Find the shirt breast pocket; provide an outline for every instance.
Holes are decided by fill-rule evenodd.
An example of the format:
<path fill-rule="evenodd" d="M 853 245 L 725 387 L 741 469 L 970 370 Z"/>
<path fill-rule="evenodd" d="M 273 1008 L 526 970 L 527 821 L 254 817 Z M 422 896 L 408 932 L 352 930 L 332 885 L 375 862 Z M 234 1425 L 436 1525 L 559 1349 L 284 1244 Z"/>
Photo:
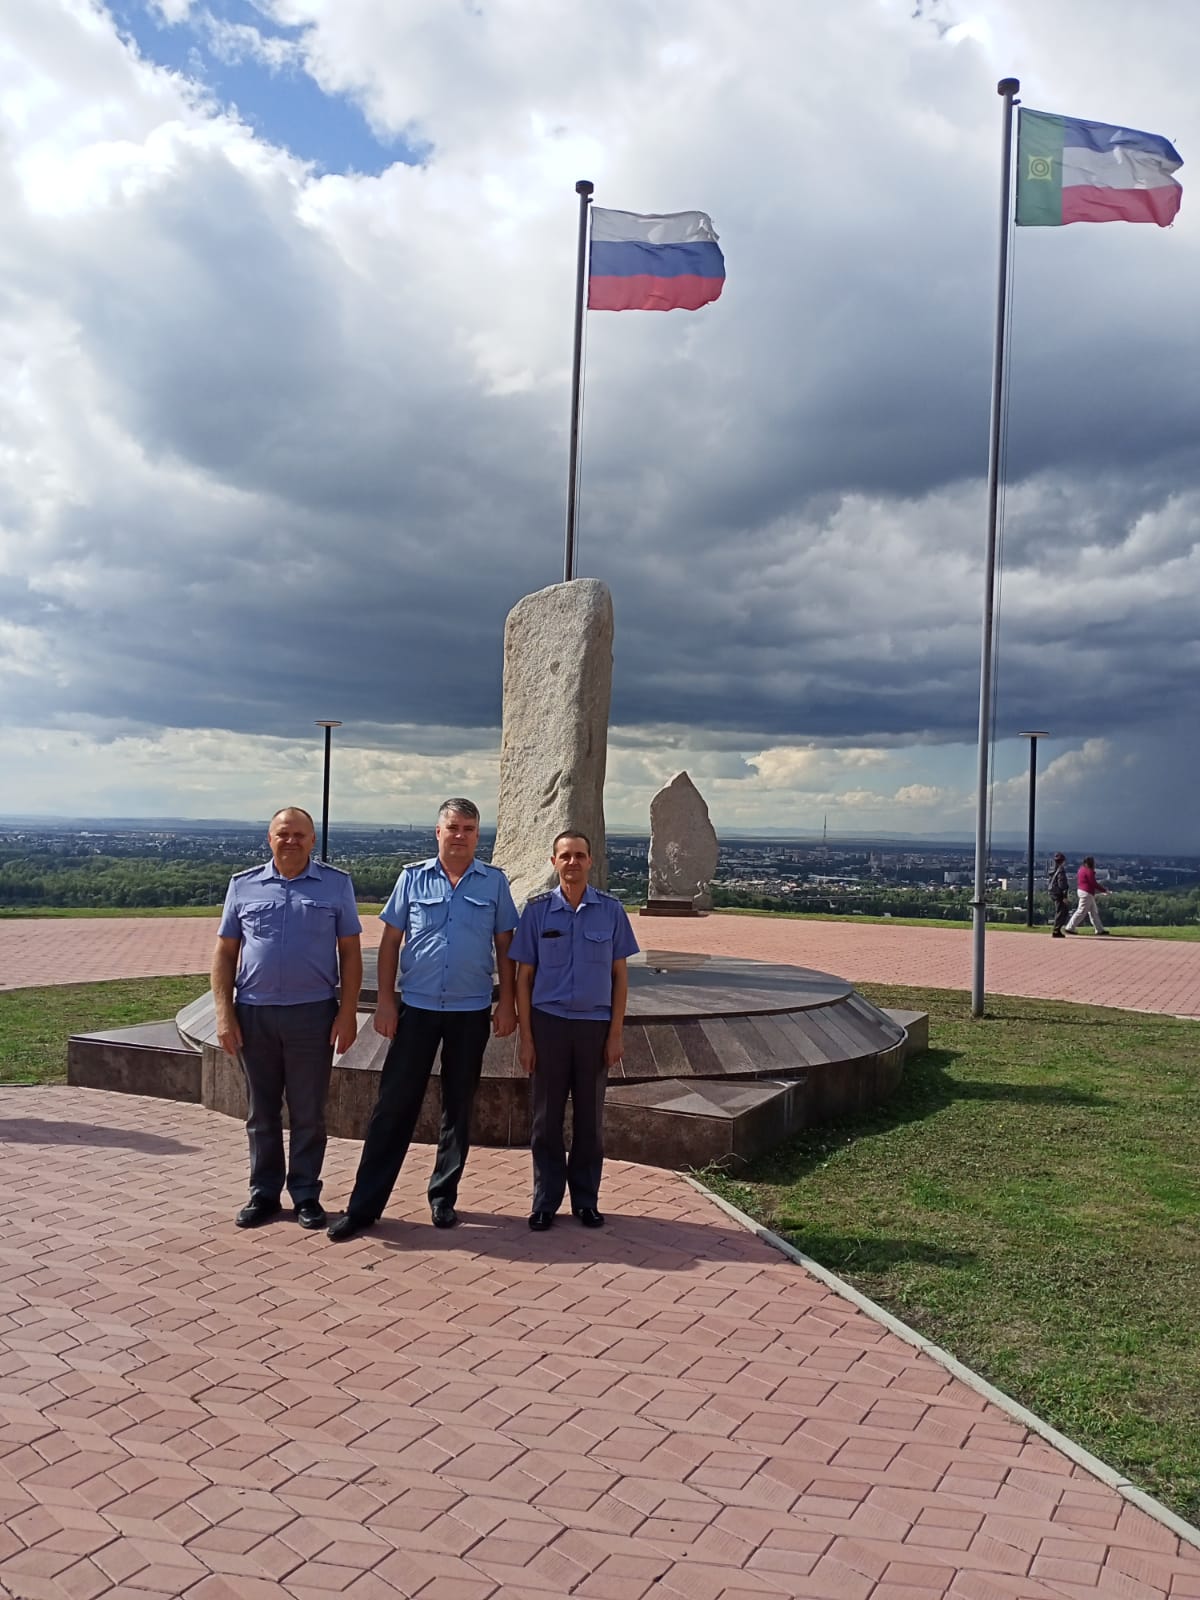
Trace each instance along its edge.
<path fill-rule="evenodd" d="M 587 931 L 585 935 L 585 958 L 588 963 L 602 963 L 611 966 L 612 960 L 613 941 L 611 932 L 597 932 Z"/>
<path fill-rule="evenodd" d="M 538 940 L 537 957 L 539 963 L 547 967 L 563 967 L 568 963 L 570 952 L 570 939 L 566 937 L 544 935 Z"/>
<path fill-rule="evenodd" d="M 472 926 L 484 928 L 491 928 L 495 919 L 495 907 L 492 901 L 467 895 L 463 895 L 463 904 L 466 909 L 466 914 L 470 917 Z"/>
<path fill-rule="evenodd" d="M 302 925 L 305 929 L 322 930 L 333 925 L 336 910 L 331 905 L 303 897 L 297 897 L 295 907 Z"/>
<path fill-rule="evenodd" d="M 269 938 L 281 930 L 283 908 L 281 904 L 267 902 L 247 904 L 238 908 L 238 915 L 242 926 L 243 932 L 259 939 Z"/>
<path fill-rule="evenodd" d="M 448 911 L 447 902 L 440 897 L 436 899 L 417 900 L 411 901 L 409 914 L 414 934 L 437 932 L 444 927 Z"/>

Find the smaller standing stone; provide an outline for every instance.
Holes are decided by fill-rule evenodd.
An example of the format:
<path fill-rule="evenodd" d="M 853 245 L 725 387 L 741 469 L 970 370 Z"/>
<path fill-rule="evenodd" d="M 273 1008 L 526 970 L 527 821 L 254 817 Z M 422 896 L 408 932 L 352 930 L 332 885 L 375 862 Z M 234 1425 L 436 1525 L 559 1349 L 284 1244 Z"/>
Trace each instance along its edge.
<path fill-rule="evenodd" d="M 651 836 L 648 860 L 649 869 L 648 914 L 685 915 L 711 907 L 710 885 L 718 864 L 719 846 L 706 803 L 685 770 L 678 774 L 654 796 L 650 808 Z"/>

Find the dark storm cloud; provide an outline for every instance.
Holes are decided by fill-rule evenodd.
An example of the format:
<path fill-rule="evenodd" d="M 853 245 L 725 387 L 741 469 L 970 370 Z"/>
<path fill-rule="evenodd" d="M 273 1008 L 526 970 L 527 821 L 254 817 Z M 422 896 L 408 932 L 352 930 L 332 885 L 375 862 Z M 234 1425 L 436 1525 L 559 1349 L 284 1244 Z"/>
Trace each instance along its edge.
<path fill-rule="evenodd" d="M 54 669 L 23 676 L 4 713 L 28 726 L 77 717 L 300 736 L 316 714 L 340 714 L 360 741 L 444 753 L 496 734 L 504 616 L 517 598 L 560 575 L 571 232 L 565 219 L 531 211 L 525 233 L 472 228 L 492 167 L 528 207 L 521 176 L 451 103 L 428 170 L 318 186 L 300 167 L 237 136 L 176 138 L 168 154 L 86 206 L 49 208 L 15 184 L 2 254 L 7 278 L 53 325 L 67 358 L 34 369 L 52 408 L 38 468 L 5 483 L 0 514 L 13 542 L 0 589 L 0 617 L 38 629 Z M 645 153 L 609 186 L 712 207 L 728 257 L 725 297 L 699 316 L 591 318 L 579 565 L 612 585 L 618 623 L 613 715 L 635 743 L 639 725 L 706 729 L 712 741 L 969 742 L 975 727 L 995 232 L 993 148 L 978 132 L 978 101 L 994 92 L 992 67 L 971 51 L 917 48 L 867 6 L 791 27 L 817 52 L 811 103 L 795 103 L 781 49 L 706 7 L 702 24 L 744 54 L 685 166 L 653 120 L 653 96 L 633 96 L 629 142 Z M 1196 268 L 1195 234 L 1177 230 L 1060 230 L 1018 241 L 998 719 L 1015 729 L 1051 709 L 1059 736 L 1096 737 L 1199 711 L 1194 641 L 1200 460 L 1194 427 L 1200 334 L 1180 313 Z M 529 115 L 520 91 L 490 87 L 513 140 Z M 652 38 L 628 69 L 643 86 L 662 73 Z M 819 133 L 850 94 L 834 163 Z M 565 131 L 599 115 L 586 103 L 563 112 Z"/>

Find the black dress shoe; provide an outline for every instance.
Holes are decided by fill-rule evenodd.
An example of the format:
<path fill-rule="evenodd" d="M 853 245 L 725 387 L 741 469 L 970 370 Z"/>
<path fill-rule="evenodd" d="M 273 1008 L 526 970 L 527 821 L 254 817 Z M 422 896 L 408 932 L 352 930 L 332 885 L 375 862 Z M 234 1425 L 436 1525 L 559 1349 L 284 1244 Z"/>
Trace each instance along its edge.
<path fill-rule="evenodd" d="M 582 1207 L 575 1209 L 574 1214 L 583 1226 L 589 1228 L 599 1228 L 604 1226 L 605 1218 L 595 1207 Z"/>
<path fill-rule="evenodd" d="M 352 1239 L 360 1233 L 374 1226 L 374 1220 L 346 1212 L 334 1220 L 327 1228 L 327 1235 L 331 1240 L 343 1242 Z"/>
<path fill-rule="evenodd" d="M 434 1226 L 443 1229 L 453 1228 L 458 1224 L 459 1218 L 453 1205 L 445 1202 L 439 1202 L 432 1207 L 431 1214 L 431 1219 Z"/>
<path fill-rule="evenodd" d="M 302 1228 L 313 1230 L 325 1227 L 328 1221 L 327 1214 L 317 1198 L 309 1198 L 296 1204 L 294 1214 L 296 1220 Z"/>
<path fill-rule="evenodd" d="M 281 1204 L 279 1198 L 271 1199 L 261 1196 L 251 1196 L 250 1201 L 237 1213 L 234 1224 L 240 1228 L 252 1228 L 261 1225 L 281 1211 Z"/>
<path fill-rule="evenodd" d="M 541 1210 L 532 1212 L 528 1220 L 529 1228 L 534 1231 L 546 1231 L 553 1225 L 555 1218 L 552 1212 Z"/>

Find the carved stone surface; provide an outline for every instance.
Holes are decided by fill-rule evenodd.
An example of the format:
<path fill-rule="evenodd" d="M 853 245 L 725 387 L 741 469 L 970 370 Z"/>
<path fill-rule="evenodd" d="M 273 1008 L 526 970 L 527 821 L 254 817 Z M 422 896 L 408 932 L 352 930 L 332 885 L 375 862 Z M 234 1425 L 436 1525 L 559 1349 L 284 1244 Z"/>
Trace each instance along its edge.
<path fill-rule="evenodd" d="M 599 579 L 579 579 L 549 587 L 521 599 L 508 615 L 505 631 L 503 685 L 503 729 L 499 779 L 498 821 L 493 861 L 507 872 L 518 904 L 556 882 L 550 861 L 553 838 L 566 827 L 578 827 L 590 838 L 593 853 L 592 884 L 602 889 L 608 884 L 603 803 L 612 671 L 613 614 L 610 591 Z"/>
<path fill-rule="evenodd" d="M 648 898 L 652 901 L 681 901 L 708 910 L 711 906 L 709 888 L 718 863 L 719 846 L 706 803 L 685 770 L 678 774 L 653 797 L 650 809 L 651 838 L 648 858 L 649 874 Z"/>

